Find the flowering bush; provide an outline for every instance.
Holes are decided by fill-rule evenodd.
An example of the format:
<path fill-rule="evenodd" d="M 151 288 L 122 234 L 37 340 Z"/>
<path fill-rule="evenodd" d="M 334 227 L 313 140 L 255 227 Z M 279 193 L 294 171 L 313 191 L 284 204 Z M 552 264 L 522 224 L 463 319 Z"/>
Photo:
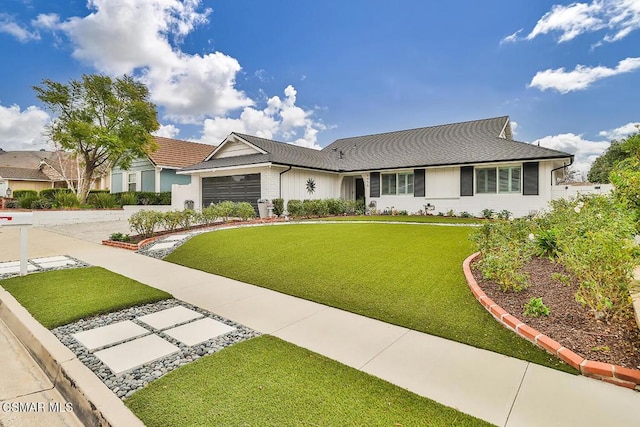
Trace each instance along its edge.
<path fill-rule="evenodd" d="M 472 235 L 482 255 L 480 269 L 485 278 L 496 281 L 503 290 L 518 290 L 526 286 L 527 279 L 521 269 L 531 255 L 547 256 L 564 265 L 580 282 L 575 294 L 576 301 L 590 309 L 598 319 L 605 320 L 626 314 L 630 308 L 629 291 L 634 267 L 639 263 L 637 247 L 632 239 L 635 232 L 634 213 L 614 197 L 603 195 L 584 195 L 570 200 L 560 199 L 550 202 L 550 210 L 531 220 L 502 221 L 486 224 Z"/>

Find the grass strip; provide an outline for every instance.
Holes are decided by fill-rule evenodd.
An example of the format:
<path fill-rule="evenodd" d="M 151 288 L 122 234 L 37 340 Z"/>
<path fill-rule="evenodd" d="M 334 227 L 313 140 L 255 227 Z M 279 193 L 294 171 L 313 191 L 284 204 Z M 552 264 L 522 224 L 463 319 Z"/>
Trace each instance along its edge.
<path fill-rule="evenodd" d="M 480 426 L 489 424 L 330 359 L 271 336 L 262 336 L 232 346 L 176 370 L 132 395 L 125 403 L 147 426 L 256 426 L 260 425 L 287 426 L 463 426 Z"/>
<path fill-rule="evenodd" d="M 433 227 L 397 224 L 300 224 L 284 226 L 256 227 L 217 231 L 194 237 L 167 257 L 168 261 L 253 284 L 416 330 L 576 374 L 571 367 L 499 325 L 475 299 L 469 290 L 462 272 L 462 262 L 473 250 L 468 235 L 471 227 Z"/>
<path fill-rule="evenodd" d="M 34 273 L 20 277 L 14 277 L 0 281 L 0 285 L 14 296 L 18 302 L 26 308 L 41 324 L 50 329 L 76 321 L 80 319 L 137 305 L 145 304 L 171 298 L 170 294 L 99 267 L 89 267 Z"/>
<path fill-rule="evenodd" d="M 317 220 L 340 221 L 365 221 L 388 222 L 404 222 L 421 223 L 444 224 L 483 224 L 488 220 L 475 218 L 446 217 L 442 216 L 394 215 L 361 216 L 343 216 L 320 218 Z"/>

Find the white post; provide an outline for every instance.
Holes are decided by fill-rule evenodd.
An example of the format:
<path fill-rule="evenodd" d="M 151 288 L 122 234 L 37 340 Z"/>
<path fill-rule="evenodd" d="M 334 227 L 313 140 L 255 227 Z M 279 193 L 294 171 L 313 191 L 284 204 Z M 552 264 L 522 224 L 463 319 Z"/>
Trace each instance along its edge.
<path fill-rule="evenodd" d="M 20 276 L 25 276 L 27 273 L 27 226 L 21 226 L 20 229 L 20 270 Z"/>

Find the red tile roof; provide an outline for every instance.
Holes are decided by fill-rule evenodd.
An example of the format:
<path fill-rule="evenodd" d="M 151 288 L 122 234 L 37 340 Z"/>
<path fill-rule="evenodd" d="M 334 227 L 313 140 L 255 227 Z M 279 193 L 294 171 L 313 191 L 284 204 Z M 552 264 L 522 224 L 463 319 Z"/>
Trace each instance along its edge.
<path fill-rule="evenodd" d="M 154 152 L 149 155 L 150 160 L 157 166 L 173 168 L 181 168 L 193 165 L 201 162 L 212 153 L 216 147 L 212 145 L 191 142 L 162 137 L 154 136 L 159 148 Z"/>

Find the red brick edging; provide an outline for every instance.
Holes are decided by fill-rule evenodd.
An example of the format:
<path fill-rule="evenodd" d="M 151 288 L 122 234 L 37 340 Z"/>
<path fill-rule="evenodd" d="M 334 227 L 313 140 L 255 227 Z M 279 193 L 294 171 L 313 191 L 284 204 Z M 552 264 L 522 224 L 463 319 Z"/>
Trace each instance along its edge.
<path fill-rule="evenodd" d="M 479 286 L 471 271 L 470 263 L 481 254 L 477 252 L 465 259 L 463 263 L 463 269 L 468 285 L 476 299 L 492 314 L 494 318 L 504 326 L 524 338 L 564 361 L 581 372 L 582 375 L 606 381 L 613 384 L 640 391 L 640 370 L 631 369 L 612 364 L 588 360 L 580 356 L 549 337 L 530 327 L 515 317 L 508 313 L 489 298 Z"/>
<path fill-rule="evenodd" d="M 145 239 L 137 243 L 131 243 L 108 240 L 102 240 L 102 245 L 114 247 L 129 250 L 136 251 L 143 248 L 156 240 L 166 237 L 172 234 L 177 234 L 186 232 L 191 230 L 204 228 L 209 229 L 232 227 L 242 225 L 246 225 L 263 224 L 279 222 L 285 222 L 285 218 L 271 218 L 267 219 L 257 219 L 246 221 L 234 221 L 225 223 L 221 223 L 205 226 L 195 226 L 188 230 L 186 229 L 180 229 L 173 232 L 168 232 Z"/>

